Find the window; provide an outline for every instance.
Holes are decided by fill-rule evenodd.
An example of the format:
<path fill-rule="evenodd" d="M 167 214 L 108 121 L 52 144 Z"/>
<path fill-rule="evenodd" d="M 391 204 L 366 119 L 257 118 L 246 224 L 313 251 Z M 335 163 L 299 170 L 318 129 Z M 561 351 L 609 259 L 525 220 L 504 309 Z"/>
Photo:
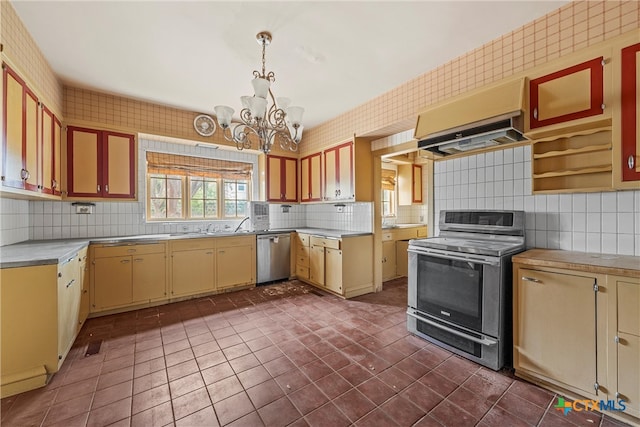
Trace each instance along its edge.
<path fill-rule="evenodd" d="M 147 152 L 147 219 L 153 221 L 172 220 L 196 220 L 233 219 L 248 216 L 251 195 L 251 184 L 252 164 L 222 160 L 193 157 L 161 153 Z"/>
<path fill-rule="evenodd" d="M 383 217 L 395 217 L 395 209 L 396 203 L 395 199 L 396 195 L 396 171 L 389 169 L 382 169 L 382 181 L 381 186 L 382 190 L 381 201 L 381 209 Z"/>

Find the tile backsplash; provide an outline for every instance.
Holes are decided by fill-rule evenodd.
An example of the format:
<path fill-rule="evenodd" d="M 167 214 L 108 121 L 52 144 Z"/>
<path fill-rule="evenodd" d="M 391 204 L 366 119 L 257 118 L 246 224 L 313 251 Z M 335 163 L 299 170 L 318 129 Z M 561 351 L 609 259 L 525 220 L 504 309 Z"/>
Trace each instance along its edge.
<path fill-rule="evenodd" d="M 29 232 L 30 228 L 29 219 L 29 201 L 25 200 L 3 198 L 0 198 L 0 246 L 11 244 L 29 239 Z"/>
<path fill-rule="evenodd" d="M 531 195 L 531 156 L 530 145 L 474 155 L 456 159 L 434 162 L 435 219 L 439 217 L 439 211 L 443 209 L 491 209 L 524 210 L 526 214 L 526 233 L 527 247 L 532 247 L 640 256 L 640 191 L 630 191 L 537 195 Z"/>

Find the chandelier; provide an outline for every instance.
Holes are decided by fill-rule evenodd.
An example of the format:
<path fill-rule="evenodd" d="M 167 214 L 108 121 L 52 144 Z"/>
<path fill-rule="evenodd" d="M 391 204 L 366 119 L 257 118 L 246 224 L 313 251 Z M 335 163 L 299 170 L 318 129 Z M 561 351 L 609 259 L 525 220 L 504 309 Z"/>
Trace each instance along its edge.
<path fill-rule="evenodd" d="M 215 106 L 214 111 L 220 128 L 222 128 L 225 139 L 235 143 L 238 150 L 251 149 L 255 142 L 263 153 L 269 153 L 273 145 L 278 143 L 281 148 L 292 151 L 296 151 L 302 136 L 303 127 L 301 123 L 304 108 L 296 106 L 290 106 L 292 100 L 281 97 L 275 98 L 270 88 L 271 83 L 275 81 L 275 74 L 271 71 L 267 73 L 265 69 L 265 50 L 273 38 L 269 32 L 261 32 L 256 35 L 256 40 L 262 47 L 262 71 L 253 71 L 254 78 L 252 82 L 254 90 L 254 96 L 241 96 L 242 109 L 240 115 L 241 123 L 232 124 L 233 108 L 226 106 Z"/>

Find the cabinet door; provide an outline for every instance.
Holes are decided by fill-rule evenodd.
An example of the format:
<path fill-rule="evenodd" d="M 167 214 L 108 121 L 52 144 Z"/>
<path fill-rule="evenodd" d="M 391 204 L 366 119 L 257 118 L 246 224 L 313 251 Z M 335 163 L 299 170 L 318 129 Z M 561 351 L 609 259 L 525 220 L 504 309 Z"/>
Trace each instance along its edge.
<path fill-rule="evenodd" d="M 24 122 L 25 138 L 23 146 L 24 169 L 26 170 L 24 181 L 24 187 L 26 190 L 35 191 L 39 190 L 39 175 L 41 174 L 40 159 L 38 121 L 38 115 L 39 105 L 37 97 L 25 85 L 25 118 Z"/>
<path fill-rule="evenodd" d="M 619 399 L 623 399 L 627 407 L 626 412 L 636 417 L 640 417 L 640 337 L 635 335 L 619 333 L 617 347 L 618 363 L 617 370 Z"/>
<path fill-rule="evenodd" d="M 301 159 L 300 163 L 301 167 L 301 202 L 319 201 L 322 200 L 321 175 L 321 153 L 316 153 Z"/>
<path fill-rule="evenodd" d="M 247 259 L 256 257 L 253 246 L 235 246 L 233 247 L 223 247 L 217 249 L 216 260 L 216 285 L 217 289 L 222 289 L 240 285 L 255 283 L 255 279 L 252 274 L 252 269 L 247 267 Z"/>
<path fill-rule="evenodd" d="M 314 283 L 324 286 L 325 282 L 325 248 L 321 246 L 312 246 L 310 250 L 309 267 L 309 280 Z"/>
<path fill-rule="evenodd" d="M 578 389 L 586 396 L 598 397 L 594 392 L 594 385 L 597 381 L 596 368 L 596 292 L 594 292 L 595 278 L 536 270 L 520 269 L 517 278 L 517 292 L 514 346 L 514 366 L 516 370 L 523 369 L 537 376 Z"/>
<path fill-rule="evenodd" d="M 10 68 L 3 64 L 3 146 L 3 162 L 2 183 L 4 186 L 16 188 L 23 188 L 22 171 L 24 167 L 23 162 L 23 142 L 25 133 L 23 128 L 24 82 Z"/>
<path fill-rule="evenodd" d="M 401 240 L 396 242 L 396 274 L 399 276 L 408 276 L 408 244 L 409 242 L 405 240 Z"/>
<path fill-rule="evenodd" d="M 103 173 L 102 180 L 103 185 L 102 190 L 102 197 L 111 198 L 131 198 L 135 197 L 135 140 L 133 135 L 119 133 L 108 131 L 102 131 L 103 144 L 102 151 L 102 169 Z"/>
<path fill-rule="evenodd" d="M 423 196 L 422 195 L 422 166 L 413 164 L 412 167 L 412 203 L 422 203 Z"/>
<path fill-rule="evenodd" d="M 100 185 L 100 178 L 102 174 L 102 169 L 99 163 L 99 155 L 101 146 L 100 139 L 100 131 L 91 129 L 79 128 L 69 126 L 67 129 L 68 146 L 67 153 L 68 175 L 67 184 L 68 195 L 74 197 L 99 197 L 102 193 L 102 189 Z"/>
<path fill-rule="evenodd" d="M 282 201 L 297 202 L 297 159 L 291 158 L 269 155 L 267 158 L 267 201 Z"/>
<path fill-rule="evenodd" d="M 90 286 L 89 273 L 89 266 L 87 259 L 86 250 L 80 255 L 79 264 L 79 272 L 81 292 L 80 300 L 80 304 L 78 316 L 78 331 L 80 329 L 86 320 L 90 311 L 90 294 L 89 290 Z"/>
<path fill-rule="evenodd" d="M 343 279 L 342 251 L 337 249 L 329 248 L 325 248 L 325 268 L 326 272 L 325 279 L 325 284 L 326 288 L 339 294 L 343 294 Z"/>
<path fill-rule="evenodd" d="M 166 296 L 166 261 L 164 253 L 157 253 L 153 254 L 137 255 L 132 256 L 133 269 L 132 274 L 132 288 L 133 302 L 145 302 L 162 299 Z"/>
<path fill-rule="evenodd" d="M 382 277 L 383 281 L 388 280 L 396 276 L 396 242 L 392 240 L 382 242 L 382 249 L 383 253 L 382 262 Z"/>
<path fill-rule="evenodd" d="M 640 42 L 622 49 L 621 60 L 621 128 L 622 150 L 622 181 L 640 181 L 640 175 L 640 57 Z"/>
<path fill-rule="evenodd" d="M 46 106 L 42 106 L 41 135 L 41 154 L 42 172 L 39 184 L 43 193 L 50 194 L 54 194 L 55 185 L 54 168 L 55 138 L 54 119 L 54 115 Z"/>
<path fill-rule="evenodd" d="M 185 296 L 212 291 L 215 289 L 214 282 L 214 249 L 199 249 L 201 250 L 174 251 L 171 256 L 171 284 L 172 288 L 171 295 L 173 297 Z"/>
<path fill-rule="evenodd" d="M 599 57 L 592 60 L 531 80 L 529 84 L 530 106 L 530 128 L 533 129 L 554 124 L 566 122 L 603 113 L 604 99 L 603 57 Z"/>
<path fill-rule="evenodd" d="M 53 119 L 53 169 L 52 173 L 53 177 L 52 187 L 54 195 L 62 195 L 61 180 L 62 176 L 61 161 L 61 146 L 62 142 L 61 141 L 62 133 L 61 124 L 57 117 L 54 116 Z"/>
<path fill-rule="evenodd" d="M 337 167 L 338 171 L 338 199 L 355 199 L 354 186 L 354 172 L 353 167 L 354 163 L 353 154 L 353 143 L 348 143 L 339 147 L 338 152 L 338 163 Z"/>
<path fill-rule="evenodd" d="M 324 200 L 334 200 L 338 198 L 339 182 L 337 164 L 337 150 L 335 148 L 324 151 Z"/>
<path fill-rule="evenodd" d="M 60 271 L 58 282 L 58 355 L 63 359 L 71 347 L 75 338 L 77 330 L 81 296 L 81 288 L 79 264 L 76 256 L 64 264 L 59 267 Z"/>
<path fill-rule="evenodd" d="M 94 289 L 93 304 L 97 311 L 125 306 L 132 303 L 132 263 L 131 256 L 119 256 L 121 257 L 99 258 L 94 259 Z"/>

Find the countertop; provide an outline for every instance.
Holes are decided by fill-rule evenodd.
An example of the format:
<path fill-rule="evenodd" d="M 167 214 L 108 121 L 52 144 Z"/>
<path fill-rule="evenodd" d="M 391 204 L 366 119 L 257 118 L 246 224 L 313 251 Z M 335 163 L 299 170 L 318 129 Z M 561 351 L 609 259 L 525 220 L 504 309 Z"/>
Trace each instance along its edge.
<path fill-rule="evenodd" d="M 512 262 L 525 265 L 560 268 L 599 274 L 611 274 L 629 277 L 640 278 L 640 257 L 636 256 L 592 253 L 559 250 L 541 249 L 532 249 L 513 256 Z"/>
<path fill-rule="evenodd" d="M 386 224 L 382 226 L 382 229 L 385 230 L 403 228 L 423 227 L 427 227 L 427 224 L 419 223 L 404 223 L 400 224 Z"/>
<path fill-rule="evenodd" d="M 291 232 L 295 231 L 327 237 L 338 238 L 368 235 L 373 233 L 357 232 L 351 232 L 339 230 L 312 228 L 301 228 L 297 229 L 277 229 L 265 231 L 246 232 L 186 233 L 158 234 L 109 237 L 100 237 L 77 239 L 27 241 L 0 247 L 0 268 L 10 268 L 43 265 L 58 264 L 90 244 L 145 243 L 181 239 L 216 237 L 224 237 L 246 235 L 259 235 Z"/>

